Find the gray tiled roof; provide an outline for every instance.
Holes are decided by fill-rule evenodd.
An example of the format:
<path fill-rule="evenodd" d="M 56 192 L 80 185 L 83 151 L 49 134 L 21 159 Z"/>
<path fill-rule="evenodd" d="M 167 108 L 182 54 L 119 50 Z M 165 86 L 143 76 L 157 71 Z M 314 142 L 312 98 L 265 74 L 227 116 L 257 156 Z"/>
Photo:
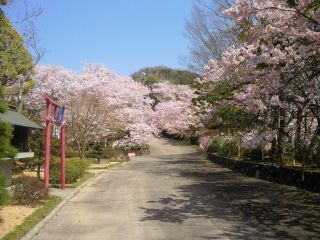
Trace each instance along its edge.
<path fill-rule="evenodd" d="M 5 113 L 0 113 L 0 120 L 6 122 L 7 122 L 13 125 L 26 127 L 31 128 L 36 128 L 41 129 L 42 127 L 38 125 L 38 124 L 27 118 L 27 117 L 20 113 L 15 110 L 14 108 L 10 107 L 10 110 Z"/>

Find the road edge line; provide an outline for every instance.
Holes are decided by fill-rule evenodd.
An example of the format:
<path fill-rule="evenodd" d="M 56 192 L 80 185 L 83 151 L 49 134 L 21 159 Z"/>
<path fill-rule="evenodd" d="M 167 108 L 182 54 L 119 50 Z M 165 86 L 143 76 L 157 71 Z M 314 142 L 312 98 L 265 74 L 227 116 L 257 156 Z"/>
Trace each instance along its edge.
<path fill-rule="evenodd" d="M 69 202 L 70 199 L 80 192 L 81 189 L 85 187 L 90 183 L 97 179 L 102 174 L 108 172 L 106 171 L 112 168 L 111 166 L 110 168 L 106 169 L 105 170 L 98 173 L 93 177 L 89 179 L 79 186 L 61 201 L 53 210 L 40 221 L 27 233 L 19 240 L 29 240 L 31 239 L 38 234 L 41 229 L 45 227 L 45 226 L 49 221 L 53 219 L 53 218 L 61 209 L 65 204 Z M 119 164 L 118 164 L 114 167 L 122 165 L 123 163 Z"/>

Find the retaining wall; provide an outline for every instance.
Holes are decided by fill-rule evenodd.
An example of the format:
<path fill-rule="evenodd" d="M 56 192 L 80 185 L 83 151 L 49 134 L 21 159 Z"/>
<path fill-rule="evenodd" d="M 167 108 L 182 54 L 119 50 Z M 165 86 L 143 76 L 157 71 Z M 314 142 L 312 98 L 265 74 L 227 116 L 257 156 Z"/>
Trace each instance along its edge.
<path fill-rule="evenodd" d="M 249 176 L 266 180 L 283 184 L 288 185 L 294 186 L 308 190 L 314 192 L 320 192 L 320 172 L 305 171 L 304 177 L 304 181 L 302 181 L 302 171 L 297 169 L 284 167 L 285 168 L 280 168 L 275 166 L 259 163 L 255 163 L 245 160 L 240 161 L 231 159 L 225 157 L 219 156 L 209 153 L 208 158 L 213 162 L 233 170 L 244 174 Z"/>

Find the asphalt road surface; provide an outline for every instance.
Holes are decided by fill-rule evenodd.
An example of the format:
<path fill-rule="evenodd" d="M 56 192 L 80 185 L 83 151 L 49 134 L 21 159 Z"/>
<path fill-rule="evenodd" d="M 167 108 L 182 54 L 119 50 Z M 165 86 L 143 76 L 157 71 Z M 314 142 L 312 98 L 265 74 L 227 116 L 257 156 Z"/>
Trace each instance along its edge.
<path fill-rule="evenodd" d="M 246 177 L 212 163 L 206 159 L 204 154 L 195 150 L 190 146 L 185 146 L 173 141 L 160 139 L 151 144 L 151 156 L 139 157 L 135 158 L 125 165 L 114 168 L 105 172 L 86 187 L 62 208 L 60 212 L 44 227 L 34 239 L 45 240 L 55 239 L 60 240 L 68 239 L 134 240 L 180 239 L 184 240 L 195 239 L 320 239 L 320 195 L 277 184 Z"/>

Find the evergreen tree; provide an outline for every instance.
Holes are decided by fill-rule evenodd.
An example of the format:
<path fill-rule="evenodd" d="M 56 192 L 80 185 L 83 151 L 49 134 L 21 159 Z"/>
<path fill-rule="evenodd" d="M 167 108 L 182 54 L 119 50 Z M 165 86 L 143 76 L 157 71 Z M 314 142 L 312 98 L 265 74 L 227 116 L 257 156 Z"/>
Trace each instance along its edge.
<path fill-rule="evenodd" d="M 32 57 L 24 45 L 23 39 L 11 24 L 0 7 L 0 82 L 1 86 L 10 86 L 14 85 L 18 82 L 19 78 L 23 77 L 32 70 L 33 66 Z M 1 1 L 0 6 L 6 4 L 6 1 Z M 31 79 L 25 79 L 26 82 Z"/>
<path fill-rule="evenodd" d="M 33 65 L 31 56 L 28 51 L 24 46 L 23 40 L 19 34 L 12 26 L 2 10 L 1 7 L 7 4 L 8 0 L 0 0 L 0 113 L 5 113 L 8 109 L 7 105 L 4 101 L 4 91 L 7 86 L 16 86 L 17 82 L 28 72 L 32 69 Z M 13 157 L 16 151 L 10 144 L 10 140 L 12 137 L 12 132 L 13 128 L 10 124 L 0 121 L 0 158 Z"/>
<path fill-rule="evenodd" d="M 13 157 L 15 154 L 15 150 L 10 144 L 10 140 L 12 136 L 12 131 L 13 129 L 11 125 L 5 122 L 0 121 L 0 159 L 8 157 Z M 0 101 L 0 113 L 4 113 L 8 110 L 8 106 L 2 101 Z M 4 91 L 4 86 L 0 86 L 0 99 L 3 95 Z"/>

